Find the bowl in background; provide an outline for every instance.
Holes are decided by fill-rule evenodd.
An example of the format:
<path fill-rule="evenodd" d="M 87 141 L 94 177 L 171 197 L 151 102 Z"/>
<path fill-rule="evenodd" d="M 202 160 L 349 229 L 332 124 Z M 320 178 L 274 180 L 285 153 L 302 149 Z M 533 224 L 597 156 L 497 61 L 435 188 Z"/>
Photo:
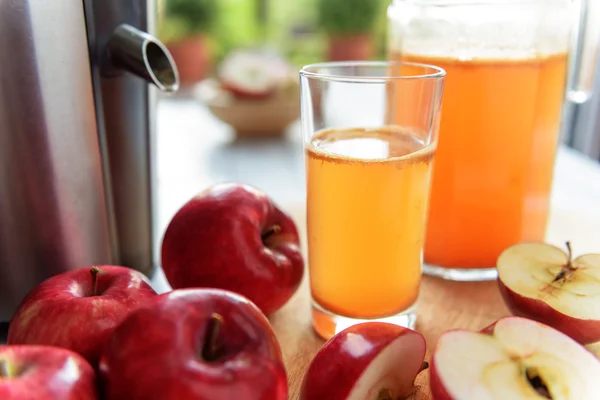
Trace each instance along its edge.
<path fill-rule="evenodd" d="M 299 118 L 300 112 L 299 85 L 295 81 L 279 89 L 267 98 L 253 99 L 239 98 L 232 94 L 221 86 L 217 79 L 212 78 L 203 81 L 198 85 L 196 93 L 198 98 L 206 105 L 214 116 L 232 127 L 238 137 L 255 138 L 273 137 L 282 136 L 288 126 Z"/>

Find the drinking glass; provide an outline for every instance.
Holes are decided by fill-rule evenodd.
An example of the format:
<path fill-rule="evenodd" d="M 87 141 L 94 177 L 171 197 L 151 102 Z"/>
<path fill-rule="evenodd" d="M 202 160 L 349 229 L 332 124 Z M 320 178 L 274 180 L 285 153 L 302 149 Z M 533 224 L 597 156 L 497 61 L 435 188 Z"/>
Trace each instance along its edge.
<path fill-rule="evenodd" d="M 327 338 L 355 323 L 377 320 L 414 328 L 416 305 L 419 292 L 431 170 L 437 143 L 445 71 L 440 68 L 418 63 L 374 62 L 339 62 L 308 65 L 301 70 L 301 116 L 306 160 L 308 241 L 310 284 L 312 297 L 313 327 L 320 336 Z"/>

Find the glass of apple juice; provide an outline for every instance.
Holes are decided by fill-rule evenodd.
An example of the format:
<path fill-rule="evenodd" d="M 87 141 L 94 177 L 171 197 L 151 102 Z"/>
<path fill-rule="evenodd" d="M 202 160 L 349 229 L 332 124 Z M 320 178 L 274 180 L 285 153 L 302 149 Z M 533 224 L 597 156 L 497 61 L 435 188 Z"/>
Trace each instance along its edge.
<path fill-rule="evenodd" d="M 308 250 L 313 326 L 316 332 L 325 339 L 354 324 L 367 321 L 383 321 L 413 328 L 416 321 L 416 303 L 420 286 L 424 239 L 432 165 L 437 143 L 445 70 L 425 64 L 392 62 L 338 62 L 308 65 L 300 71 L 301 89 L 301 114 L 306 166 Z"/>

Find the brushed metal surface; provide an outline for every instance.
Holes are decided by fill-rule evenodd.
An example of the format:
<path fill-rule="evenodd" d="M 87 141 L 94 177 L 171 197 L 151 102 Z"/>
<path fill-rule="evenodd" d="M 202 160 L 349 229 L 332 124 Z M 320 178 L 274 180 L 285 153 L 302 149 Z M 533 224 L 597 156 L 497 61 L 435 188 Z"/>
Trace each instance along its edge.
<path fill-rule="evenodd" d="M 0 121 L 0 322 L 8 319 L 23 296 L 35 285 L 49 276 L 66 270 L 89 265 L 112 262 L 107 215 L 90 71 L 82 0 L 0 0 Z"/>
<path fill-rule="evenodd" d="M 149 14 L 152 10 L 153 2 L 144 0 L 84 0 L 89 45 L 92 64 L 92 75 L 100 139 L 107 162 L 116 229 L 117 253 L 118 264 L 134 268 L 150 276 L 155 269 L 155 258 L 153 254 L 154 225 L 153 162 L 154 157 L 153 144 L 154 137 L 153 133 L 155 98 L 147 82 L 134 75 L 115 68 L 108 59 L 107 44 L 116 27 L 122 24 L 128 24 L 146 32 L 149 27 Z"/>

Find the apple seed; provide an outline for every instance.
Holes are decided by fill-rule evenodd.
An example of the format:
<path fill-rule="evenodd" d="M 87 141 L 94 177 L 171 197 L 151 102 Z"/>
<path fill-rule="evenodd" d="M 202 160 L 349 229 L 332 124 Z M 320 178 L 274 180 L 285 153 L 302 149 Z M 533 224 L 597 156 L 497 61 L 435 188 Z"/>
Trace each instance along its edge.
<path fill-rule="evenodd" d="M 545 383 L 542 378 L 539 374 L 537 368 L 531 367 L 527 367 L 525 370 L 525 374 L 527 379 L 529 383 L 534 389 L 538 394 L 547 399 L 552 400 L 552 397 Z"/>

